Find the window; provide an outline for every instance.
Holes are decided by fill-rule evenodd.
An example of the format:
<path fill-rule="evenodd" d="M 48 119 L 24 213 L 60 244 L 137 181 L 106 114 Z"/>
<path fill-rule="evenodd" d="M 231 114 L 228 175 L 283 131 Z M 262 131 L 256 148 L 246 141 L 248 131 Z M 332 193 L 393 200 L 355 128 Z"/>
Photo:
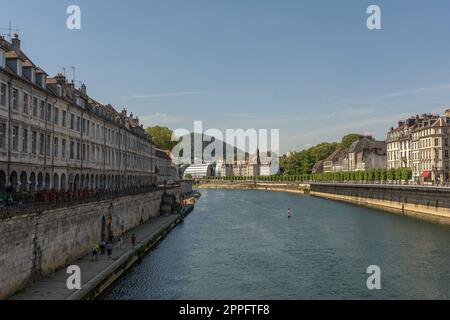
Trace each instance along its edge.
<path fill-rule="evenodd" d="M 449 158 L 449 150 L 445 150 L 445 158 Z"/>
<path fill-rule="evenodd" d="M 57 92 L 58 96 L 60 96 L 61 98 L 62 94 L 62 89 L 61 85 L 58 84 L 57 87 Z"/>
<path fill-rule="evenodd" d="M 434 139 L 434 142 L 435 146 L 439 146 L 439 139 L 435 138 L 437 139 Z"/>
<path fill-rule="evenodd" d="M 22 150 L 24 153 L 28 153 L 28 131 L 27 129 L 23 129 L 22 140 Z"/>
<path fill-rule="evenodd" d="M 66 157 L 66 139 L 62 139 L 62 144 L 61 155 L 64 160 Z"/>
<path fill-rule="evenodd" d="M 54 124 L 58 125 L 59 123 L 59 109 L 55 107 L 54 114 Z"/>
<path fill-rule="evenodd" d="M 32 154 L 36 154 L 37 144 L 37 133 L 38 132 L 34 131 L 32 133 L 32 151 L 31 149 Z"/>
<path fill-rule="evenodd" d="M 50 156 L 50 152 L 51 136 L 49 135 L 47 135 L 46 146 L 46 155 L 49 156 Z"/>
<path fill-rule="evenodd" d="M 67 111 L 63 110 L 62 115 L 62 126 L 65 127 L 67 126 Z"/>
<path fill-rule="evenodd" d="M 6 106 L 6 84 L 2 83 L 0 85 L 0 105 L 4 106 L 5 108 Z"/>
<path fill-rule="evenodd" d="M 58 142 L 59 142 L 57 137 L 54 138 L 53 147 L 53 155 L 56 157 L 58 157 Z"/>
<path fill-rule="evenodd" d="M 33 103 L 32 101 L 33 105 L 33 109 L 32 114 L 33 112 L 33 117 L 38 117 L 38 99 L 37 97 L 33 97 Z"/>
<path fill-rule="evenodd" d="M 41 133 L 39 137 L 39 155 L 42 156 L 44 155 L 44 141 L 45 137 L 44 134 Z"/>
<path fill-rule="evenodd" d="M 78 115 L 76 121 L 76 131 L 80 132 L 81 130 L 81 119 Z"/>
<path fill-rule="evenodd" d="M 29 95 L 26 93 L 24 93 L 23 96 L 23 112 L 27 114 L 28 114 L 29 104 Z"/>
<path fill-rule="evenodd" d="M 4 149 L 6 146 L 6 124 L 4 123 L 0 123 L 0 149 Z"/>
<path fill-rule="evenodd" d="M 19 90 L 14 88 L 12 92 L 12 107 L 14 110 L 18 110 L 19 91 L 17 91 Z"/>
<path fill-rule="evenodd" d="M 76 153 L 77 151 L 76 158 L 78 160 L 80 160 L 80 155 L 81 153 L 80 148 L 80 144 L 81 143 L 77 142 L 77 148 Z"/>
<path fill-rule="evenodd" d="M 22 76 L 22 61 L 19 59 L 17 59 L 17 74 L 18 76 Z"/>
<path fill-rule="evenodd" d="M 36 83 L 36 73 L 34 68 L 31 68 L 31 82 Z"/>
<path fill-rule="evenodd" d="M 74 159 L 75 155 L 74 154 L 75 150 L 74 149 L 74 143 L 72 140 L 70 143 L 70 159 Z"/>
<path fill-rule="evenodd" d="M 45 120 L 45 102 L 46 101 L 42 100 L 40 102 L 40 118 L 41 120 Z"/>
<path fill-rule="evenodd" d="M 50 122 L 52 121 L 52 105 L 53 104 L 49 103 L 47 105 L 47 121 Z"/>
<path fill-rule="evenodd" d="M 74 114 L 71 113 L 70 118 L 70 129 L 74 130 L 75 128 L 75 118 Z"/>
<path fill-rule="evenodd" d="M 13 151 L 18 151 L 18 140 L 19 128 L 17 126 L 13 126 L 12 131 L 12 147 Z"/>

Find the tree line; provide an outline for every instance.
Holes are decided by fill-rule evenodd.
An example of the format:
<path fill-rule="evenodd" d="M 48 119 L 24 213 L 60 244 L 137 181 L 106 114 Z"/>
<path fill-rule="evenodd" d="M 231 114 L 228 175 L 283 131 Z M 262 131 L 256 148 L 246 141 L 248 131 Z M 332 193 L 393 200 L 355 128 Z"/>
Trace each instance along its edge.
<path fill-rule="evenodd" d="M 357 182 L 355 183 L 367 182 L 408 181 L 412 179 L 412 170 L 408 168 L 389 169 L 381 168 L 379 169 L 374 169 L 363 171 L 341 172 L 318 173 L 314 174 L 292 175 L 285 174 L 269 176 L 259 176 L 255 177 L 251 176 L 236 176 L 214 177 L 206 177 L 205 180 L 218 181 L 267 181 L 298 182 Z"/>

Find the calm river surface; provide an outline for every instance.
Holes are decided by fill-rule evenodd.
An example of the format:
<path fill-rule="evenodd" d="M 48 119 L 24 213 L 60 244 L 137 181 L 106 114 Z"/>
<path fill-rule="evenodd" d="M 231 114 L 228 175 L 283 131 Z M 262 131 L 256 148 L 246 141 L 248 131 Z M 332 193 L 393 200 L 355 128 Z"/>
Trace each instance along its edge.
<path fill-rule="evenodd" d="M 285 193 L 258 191 L 220 190 L 200 190 L 203 195 L 193 212 L 165 238 L 163 242 L 138 265 L 116 283 L 105 298 L 110 299 L 345 299 L 386 299 L 415 298 L 422 299 L 441 298 L 450 299 L 450 227 L 430 223 L 381 211 L 323 199 Z M 381 291 L 369 291 L 366 285 L 367 277 L 366 270 L 369 265 L 378 265 L 381 269 Z M 287 209 L 292 207 L 293 217 L 289 223 Z"/>

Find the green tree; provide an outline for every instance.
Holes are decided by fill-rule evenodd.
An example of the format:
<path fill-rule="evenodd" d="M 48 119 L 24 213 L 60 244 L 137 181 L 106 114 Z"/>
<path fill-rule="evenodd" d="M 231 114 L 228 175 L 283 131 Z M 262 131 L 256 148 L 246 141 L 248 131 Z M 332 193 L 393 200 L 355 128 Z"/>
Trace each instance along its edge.
<path fill-rule="evenodd" d="M 361 136 L 360 134 L 352 133 L 350 134 L 348 134 L 343 137 L 341 143 L 342 146 L 348 149 L 351 145 L 354 142 L 358 140 Z"/>
<path fill-rule="evenodd" d="M 179 143 L 176 141 L 172 141 L 172 137 L 173 131 L 166 127 L 156 126 L 152 127 L 147 127 L 146 131 L 152 138 L 155 145 L 162 149 L 167 150 L 171 150 Z"/>

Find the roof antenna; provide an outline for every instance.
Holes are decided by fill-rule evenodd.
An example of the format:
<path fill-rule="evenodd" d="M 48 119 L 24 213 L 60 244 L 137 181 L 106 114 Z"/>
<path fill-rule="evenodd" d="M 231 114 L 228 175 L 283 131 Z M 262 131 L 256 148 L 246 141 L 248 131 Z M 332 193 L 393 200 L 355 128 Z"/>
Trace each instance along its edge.
<path fill-rule="evenodd" d="M 71 68 L 73 72 L 73 81 L 72 81 L 75 85 L 76 75 L 76 70 L 75 66 L 71 66 Z"/>
<path fill-rule="evenodd" d="M 13 32 L 18 33 L 20 30 L 16 28 L 13 28 L 11 20 L 9 20 L 9 23 L 8 28 L 0 28 L 1 31 L 2 29 L 2 33 L 0 33 L 0 34 L 9 38 L 9 41 L 12 41 L 13 36 Z"/>

